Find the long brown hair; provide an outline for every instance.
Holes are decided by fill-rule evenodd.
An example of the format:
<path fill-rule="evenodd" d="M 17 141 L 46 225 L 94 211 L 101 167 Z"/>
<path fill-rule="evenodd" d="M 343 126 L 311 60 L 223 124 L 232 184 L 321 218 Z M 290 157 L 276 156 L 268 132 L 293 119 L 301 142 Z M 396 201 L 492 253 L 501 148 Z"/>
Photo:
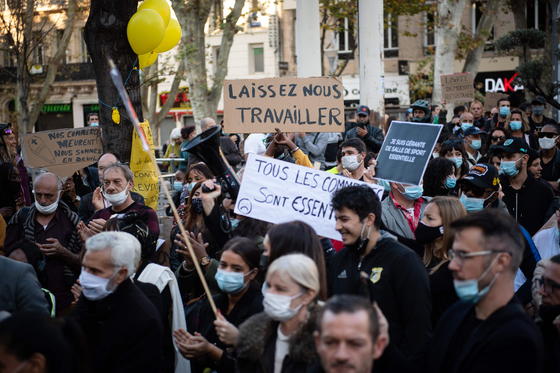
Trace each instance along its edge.
<path fill-rule="evenodd" d="M 430 275 L 438 270 L 444 263 L 450 261 L 449 250 L 452 243 L 453 233 L 450 228 L 451 223 L 456 220 L 467 215 L 467 212 L 464 206 L 459 200 L 458 198 L 452 197 L 437 196 L 430 201 L 429 204 L 435 203 L 439 209 L 442 222 L 443 230 L 442 245 L 440 249 L 435 249 L 433 242 L 426 245 L 425 246 L 423 261 L 425 266 L 427 267 L 433 258 L 441 259 L 441 262 L 430 271 Z"/>
<path fill-rule="evenodd" d="M 196 223 L 200 220 L 201 216 L 198 215 L 192 205 L 192 200 L 195 193 L 202 185 L 204 181 L 200 181 L 195 184 L 190 193 L 188 201 L 184 211 L 187 216 L 185 226 L 185 230 L 192 231 Z M 197 228 L 201 231 L 202 226 Z"/>

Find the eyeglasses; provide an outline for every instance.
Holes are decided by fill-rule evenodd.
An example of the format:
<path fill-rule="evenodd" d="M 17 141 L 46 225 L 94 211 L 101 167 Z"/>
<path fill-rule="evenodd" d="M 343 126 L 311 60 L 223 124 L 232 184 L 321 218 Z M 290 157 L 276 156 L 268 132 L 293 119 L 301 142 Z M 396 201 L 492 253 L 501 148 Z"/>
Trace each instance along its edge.
<path fill-rule="evenodd" d="M 451 249 L 449 251 L 450 256 L 453 261 L 454 258 L 457 264 L 457 265 L 461 266 L 463 265 L 466 258 L 470 258 L 478 256 L 483 256 L 492 254 L 497 253 L 506 253 L 511 255 L 509 252 L 501 250 L 488 250 L 479 252 L 469 253 L 462 251 L 455 251 Z"/>
<path fill-rule="evenodd" d="M 550 280 L 543 277 L 539 279 L 538 278 L 539 287 L 543 287 L 543 289 L 546 294 L 550 294 L 554 292 L 555 290 L 560 288 L 560 285 Z"/>
<path fill-rule="evenodd" d="M 549 132 L 539 132 L 538 135 L 539 138 L 554 138 L 558 137 L 558 134 Z"/>
<path fill-rule="evenodd" d="M 504 141 L 506 138 L 506 136 L 492 136 L 491 139 L 493 141 Z"/>

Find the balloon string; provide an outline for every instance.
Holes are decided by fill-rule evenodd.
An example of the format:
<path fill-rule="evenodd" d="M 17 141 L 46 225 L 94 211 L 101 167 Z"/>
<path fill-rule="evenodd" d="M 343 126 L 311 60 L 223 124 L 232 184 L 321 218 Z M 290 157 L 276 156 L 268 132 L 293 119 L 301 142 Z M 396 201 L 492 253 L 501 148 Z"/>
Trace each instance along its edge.
<path fill-rule="evenodd" d="M 132 68 L 127 78 L 124 83 L 124 85 L 125 87 L 131 75 L 134 70 L 139 70 L 135 68 L 137 61 L 138 63 L 139 56 L 137 56 L 137 58 L 134 63 Z M 102 104 L 111 109 L 116 109 L 120 98 L 120 96 L 118 96 L 117 100 L 114 106 L 110 106 L 101 101 L 98 96 L 98 101 Z"/>

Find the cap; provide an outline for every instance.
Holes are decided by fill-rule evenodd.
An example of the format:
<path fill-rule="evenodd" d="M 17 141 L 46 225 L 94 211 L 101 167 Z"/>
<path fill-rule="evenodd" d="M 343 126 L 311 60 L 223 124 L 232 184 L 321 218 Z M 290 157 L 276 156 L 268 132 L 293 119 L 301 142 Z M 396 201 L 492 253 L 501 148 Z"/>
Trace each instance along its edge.
<path fill-rule="evenodd" d="M 539 95 L 537 95 L 532 99 L 531 104 L 536 103 L 538 103 L 544 105 L 546 104 L 546 101 L 544 97 Z"/>
<path fill-rule="evenodd" d="M 3 135 L 6 129 L 8 129 L 12 126 L 11 123 L 7 122 L 9 123 L 0 123 L 0 134 L 2 134 Z"/>
<path fill-rule="evenodd" d="M 491 164 L 483 163 L 478 163 L 473 166 L 465 176 L 458 181 L 461 182 L 468 182 L 478 187 L 483 188 L 491 188 L 495 190 L 499 190 L 499 182 L 500 184 L 499 174 L 497 168 Z"/>
<path fill-rule="evenodd" d="M 506 152 L 510 154 L 517 153 L 527 153 L 529 147 L 525 141 L 520 138 L 515 137 L 508 139 L 502 144 L 496 145 L 495 150 L 499 151 L 501 150 Z"/>
<path fill-rule="evenodd" d="M 486 134 L 486 132 L 481 130 L 477 127 L 475 126 L 470 127 L 464 131 L 464 136 L 472 135 L 485 134 Z"/>
<path fill-rule="evenodd" d="M 367 106 L 363 105 L 360 105 L 357 109 L 357 111 L 356 111 L 358 115 L 370 115 L 370 110 Z"/>

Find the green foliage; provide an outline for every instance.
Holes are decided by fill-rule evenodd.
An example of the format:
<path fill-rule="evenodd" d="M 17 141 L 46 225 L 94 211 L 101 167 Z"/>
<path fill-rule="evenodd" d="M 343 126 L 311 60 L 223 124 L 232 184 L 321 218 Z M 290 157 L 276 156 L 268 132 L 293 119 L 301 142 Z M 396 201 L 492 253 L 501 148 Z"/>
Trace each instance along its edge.
<path fill-rule="evenodd" d="M 532 29 L 524 29 L 512 31 L 496 40 L 495 43 L 496 49 L 500 52 L 507 52 L 522 48 L 538 49 L 544 47 L 546 35 L 544 31 Z"/>
<path fill-rule="evenodd" d="M 421 99 L 431 98 L 433 90 L 434 80 L 434 50 L 430 47 L 428 50 L 429 56 L 419 62 L 415 74 L 409 74 L 409 87 L 411 102 L 414 102 Z"/>

